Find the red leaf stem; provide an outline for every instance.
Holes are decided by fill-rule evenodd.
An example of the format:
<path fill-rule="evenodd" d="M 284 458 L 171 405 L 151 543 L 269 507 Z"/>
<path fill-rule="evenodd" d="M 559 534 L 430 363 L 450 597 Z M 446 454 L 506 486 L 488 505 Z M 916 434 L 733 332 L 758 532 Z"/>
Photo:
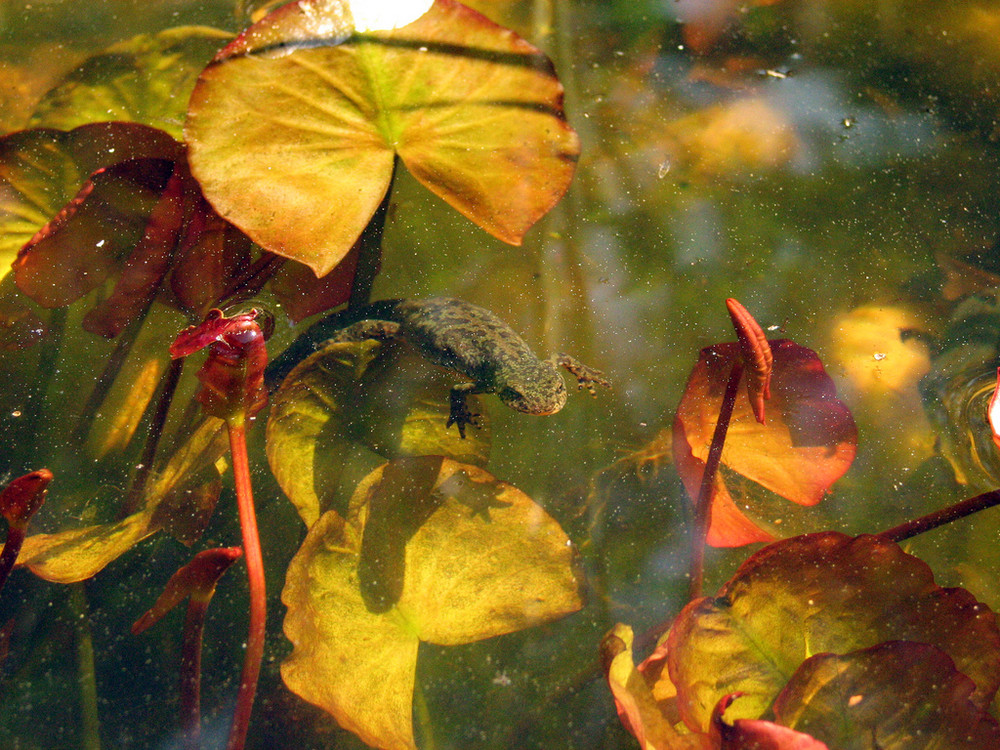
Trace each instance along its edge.
<path fill-rule="evenodd" d="M 133 634 L 140 634 L 188 596 L 189 600 L 183 633 L 180 682 L 181 714 L 185 750 L 197 750 L 200 746 L 200 691 L 201 657 L 205 614 L 220 577 L 241 554 L 241 548 L 234 547 L 205 550 L 197 554 L 192 561 L 174 573 L 167 583 L 163 592 L 151 608 L 134 623 L 131 630 Z"/>
<path fill-rule="evenodd" d="M 689 598 L 693 600 L 701 596 L 704 571 L 704 553 L 708 531 L 711 520 L 711 510 L 716 478 L 729 425 L 731 420 L 744 367 L 737 359 L 730 372 L 706 461 L 696 502 L 691 555 L 689 583 Z"/>
<path fill-rule="evenodd" d="M 266 621 L 266 589 L 263 563 L 252 493 L 246 445 L 245 422 L 240 423 L 231 419 L 227 424 L 229 432 L 233 468 L 248 576 L 250 602 L 249 625 L 244 664 L 238 692 L 236 708 L 227 745 L 227 750 L 243 750 L 257 685 L 264 648 Z"/>

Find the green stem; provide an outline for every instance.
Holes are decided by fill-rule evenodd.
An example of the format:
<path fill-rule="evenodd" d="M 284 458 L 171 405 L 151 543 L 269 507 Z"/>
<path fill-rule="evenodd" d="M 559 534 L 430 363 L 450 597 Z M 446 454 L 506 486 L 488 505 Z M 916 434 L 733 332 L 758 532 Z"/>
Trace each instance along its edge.
<path fill-rule="evenodd" d="M 82 720 L 82 730 L 81 747 L 85 750 L 100 750 L 100 728 L 98 711 L 94 645 L 90 627 L 88 606 L 84 583 L 71 584 L 70 608 L 74 618 L 77 637 L 77 661 L 79 676 L 80 696 Z"/>
<path fill-rule="evenodd" d="M 145 320 L 149 304 L 141 314 L 132 319 L 118 337 L 115 346 L 84 405 L 79 419 L 73 431 L 71 439 L 73 445 L 80 445 L 87 437 L 97 413 L 117 378 L 125 361 L 135 342 Z"/>
<path fill-rule="evenodd" d="M 433 725 L 423 686 L 418 680 L 415 685 L 414 696 L 414 707 L 416 715 L 416 724 L 419 729 L 420 741 L 420 747 L 424 750 L 436 750 L 437 747 L 433 732 Z"/>
<path fill-rule="evenodd" d="M 701 596 L 704 574 L 704 556 L 706 540 L 711 518 L 711 508 L 714 492 L 715 479 L 717 474 L 743 371 L 742 361 L 737 361 L 730 372 L 702 477 L 701 484 L 696 502 L 693 529 L 689 584 L 689 598 L 694 599 Z"/>
<path fill-rule="evenodd" d="M 993 490 L 973 497 L 916 519 L 909 521 L 878 534 L 877 535 L 898 543 L 928 531 L 994 506 L 1000 505 L 1000 490 Z"/>
<path fill-rule="evenodd" d="M 381 258 L 382 242 L 389 204 L 398 168 L 399 160 L 398 156 L 394 158 L 392 173 L 385 195 L 359 238 L 359 255 L 348 302 L 348 308 L 352 309 L 368 304 L 375 278 L 378 272 Z"/>
<path fill-rule="evenodd" d="M 137 510 L 144 493 L 146 483 L 151 472 L 170 406 L 183 370 L 184 359 L 172 360 L 162 381 L 154 412 L 148 425 L 147 438 L 134 476 L 123 506 L 120 517 L 127 517 Z M 146 422 L 145 415 L 140 424 Z"/>
<path fill-rule="evenodd" d="M 264 569 L 252 493 L 246 444 L 246 420 L 233 418 L 227 421 L 240 521 L 243 539 L 243 549 L 247 565 L 250 605 L 248 633 L 244 664 L 238 692 L 236 708 L 227 745 L 227 750 L 240 750 L 244 747 L 257 685 L 264 648 L 266 621 L 266 593 Z"/>

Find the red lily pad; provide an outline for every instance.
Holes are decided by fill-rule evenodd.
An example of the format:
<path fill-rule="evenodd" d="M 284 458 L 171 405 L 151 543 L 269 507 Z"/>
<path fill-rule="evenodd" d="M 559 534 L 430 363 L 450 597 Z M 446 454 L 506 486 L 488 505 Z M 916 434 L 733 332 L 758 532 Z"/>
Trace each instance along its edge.
<path fill-rule="evenodd" d="M 568 187 L 579 151 L 579 140 L 564 118 L 563 91 L 550 62 L 535 47 L 454 0 L 437 0 L 421 18 L 395 30 L 354 33 L 349 5 L 343 0 L 304 0 L 282 7 L 245 31 L 204 70 L 192 96 L 186 130 L 192 170 L 215 208 L 267 250 L 303 262 L 321 276 L 333 269 L 350 250 L 387 192 L 397 156 L 419 181 L 489 233 L 507 242 L 519 245 L 526 231 L 557 202 Z"/>
<path fill-rule="evenodd" d="M 180 154 L 180 144 L 161 130 L 134 123 L 110 122 L 85 125 L 70 131 L 38 129 L 17 132 L 0 139 L 0 260 L 12 260 L 20 249 L 77 195 L 82 184 L 97 170 L 135 159 L 152 159 L 175 160 Z"/>
<path fill-rule="evenodd" d="M 906 640 L 930 644 L 944 651 L 975 685 L 969 697 L 974 705 L 985 710 L 1000 685 L 1000 630 L 993 612 L 963 589 L 937 587 L 929 566 L 904 552 L 896 544 L 876 536 L 849 537 L 832 532 L 793 537 L 770 545 L 748 558 L 717 596 L 692 600 L 674 622 L 667 637 L 669 676 L 678 693 L 677 706 L 684 721 L 692 730 L 706 732 L 715 706 L 724 696 L 737 692 L 746 694 L 731 710 L 739 718 L 760 718 L 804 660 L 819 653 L 844 654 L 892 640 Z"/>
<path fill-rule="evenodd" d="M 633 655 L 633 633 L 630 627 L 618 624 L 606 635 L 601 644 L 601 653 L 605 674 L 614 699 L 620 720 L 627 730 L 633 734 L 643 750 L 710 750 L 711 746 L 708 735 L 698 733 L 682 734 L 671 724 L 671 718 L 663 709 L 653 691 L 655 681 L 635 666 Z M 665 675 L 663 681 L 670 682 Z"/>
<path fill-rule="evenodd" d="M 720 750 L 828 750 L 827 745 L 809 735 L 772 722 L 758 719 L 738 719 L 731 725 L 724 720 L 723 715 L 731 703 L 739 697 L 739 692 L 720 699 L 713 713 L 710 735 L 713 748 Z"/>
<path fill-rule="evenodd" d="M 836 390 L 816 353 L 789 340 L 770 341 L 774 358 L 766 425 L 758 422 L 746 391 L 739 391 L 721 459 L 722 465 L 792 502 L 805 506 L 815 505 L 850 466 L 856 453 L 857 431 L 851 412 L 837 397 Z M 676 414 L 673 427 L 674 460 L 689 495 L 696 499 L 725 388 L 732 368 L 742 355 L 738 343 L 723 343 L 703 349 L 690 376 Z M 735 546 L 762 541 L 772 541 L 774 537 L 737 508 L 721 473 L 716 478 L 707 544 L 715 546 Z"/>
<path fill-rule="evenodd" d="M 142 239 L 151 214 L 158 203 L 174 170 L 174 162 L 162 159 L 138 159 L 124 162 L 97 170 L 83 185 L 77 195 L 21 249 L 13 266 L 19 288 L 40 305 L 50 308 L 66 306 L 102 283 Z"/>
<path fill-rule="evenodd" d="M 1000 726 L 974 698 L 976 683 L 957 670 L 949 655 L 933 645 L 904 641 L 892 641 L 842 655 L 820 654 L 805 660 L 774 702 L 774 714 L 782 724 L 807 732 L 835 748 L 857 746 L 858 738 L 866 738 L 863 746 L 888 750 L 912 750 L 916 748 L 965 748 L 973 750 L 1000 746 Z"/>

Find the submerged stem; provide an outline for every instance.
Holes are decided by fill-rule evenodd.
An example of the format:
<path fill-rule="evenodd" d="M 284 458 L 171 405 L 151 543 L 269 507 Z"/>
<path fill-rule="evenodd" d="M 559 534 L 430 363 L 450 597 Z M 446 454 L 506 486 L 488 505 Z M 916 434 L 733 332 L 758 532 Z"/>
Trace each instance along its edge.
<path fill-rule="evenodd" d="M 70 599 L 70 607 L 74 616 L 77 639 L 77 662 L 79 677 L 80 697 L 82 720 L 82 730 L 81 747 L 85 750 L 100 750 L 99 716 L 98 711 L 94 645 L 90 627 L 89 614 L 84 583 L 71 584 Z"/>
<path fill-rule="evenodd" d="M 116 381 L 145 321 L 149 306 L 147 305 L 139 315 L 132 319 L 118 337 L 114 348 L 108 358 L 104 368 L 98 377 L 84 405 L 71 439 L 74 445 L 80 445 L 87 436 L 102 404 Z"/>
<path fill-rule="evenodd" d="M 9 524 L 7 535 L 0 558 L 0 589 L 4 586 L 16 561 L 26 535 L 26 527 Z"/>
<path fill-rule="evenodd" d="M 689 598 L 693 599 L 701 596 L 704 573 L 704 556 L 706 539 L 711 519 L 711 507 L 715 482 L 725 441 L 733 411 L 743 370 L 743 363 L 738 360 L 733 366 L 728 379 L 708 454 L 696 503 L 692 539 L 692 547 L 689 580 Z"/>
<path fill-rule="evenodd" d="M 134 476 L 120 514 L 122 518 L 132 514 L 138 509 L 140 501 L 144 493 L 146 483 L 151 472 L 170 406 L 182 373 L 184 359 L 172 360 L 164 377 L 153 415 L 148 426 L 148 435 Z"/>
<path fill-rule="evenodd" d="M 1000 505 L 1000 490 L 993 490 L 962 501 L 919 518 L 904 523 L 882 532 L 877 535 L 897 543 L 988 508 Z"/>
<path fill-rule="evenodd" d="M 252 493 L 246 444 L 246 424 L 244 419 L 235 417 L 227 420 L 233 469 L 248 577 L 250 605 L 249 624 L 244 664 L 239 687 L 235 711 L 226 750 L 243 750 L 257 685 L 264 648 L 266 621 L 266 590 L 263 563 Z"/>
<path fill-rule="evenodd" d="M 210 597 L 192 594 L 187 609 L 183 634 L 180 691 L 183 736 L 185 750 L 198 750 L 200 746 L 200 691 L 201 657 L 205 616 Z"/>
<path fill-rule="evenodd" d="M 360 245 L 358 259 L 348 302 L 348 308 L 352 309 L 368 304 L 375 277 L 378 273 L 381 256 L 382 240 L 388 210 L 399 162 L 399 156 L 394 158 L 392 173 L 385 195 L 363 231 L 358 241 Z"/>

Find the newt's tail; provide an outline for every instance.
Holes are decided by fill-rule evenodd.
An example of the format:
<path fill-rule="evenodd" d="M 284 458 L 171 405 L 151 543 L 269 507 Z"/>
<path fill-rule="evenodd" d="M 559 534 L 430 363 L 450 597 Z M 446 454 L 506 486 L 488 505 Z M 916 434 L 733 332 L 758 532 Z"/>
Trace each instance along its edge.
<path fill-rule="evenodd" d="M 265 372 L 265 384 L 269 391 L 273 391 L 296 365 L 315 351 L 317 347 L 346 327 L 363 320 L 397 320 L 396 309 L 402 299 L 387 299 L 377 301 L 352 309 L 346 308 L 333 313 L 313 324 L 276 358 L 268 366 Z"/>

